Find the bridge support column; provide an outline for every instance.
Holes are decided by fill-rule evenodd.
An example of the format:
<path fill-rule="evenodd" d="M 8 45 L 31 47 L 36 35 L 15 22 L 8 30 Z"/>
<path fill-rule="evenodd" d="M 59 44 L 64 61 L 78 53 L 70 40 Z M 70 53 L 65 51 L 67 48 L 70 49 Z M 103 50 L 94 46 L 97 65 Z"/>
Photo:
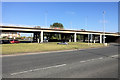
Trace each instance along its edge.
<path fill-rule="evenodd" d="M 43 41 L 43 31 L 41 31 L 41 44 Z"/>
<path fill-rule="evenodd" d="M 90 34 L 88 34 L 88 43 L 90 43 Z"/>
<path fill-rule="evenodd" d="M 93 35 L 93 42 L 96 43 L 96 37 L 97 36 Z"/>
<path fill-rule="evenodd" d="M 74 33 L 74 42 L 76 42 L 76 33 Z"/>
<path fill-rule="evenodd" d="M 92 44 L 93 40 L 93 34 L 91 34 L 90 37 L 90 41 Z"/>
<path fill-rule="evenodd" d="M 100 43 L 102 43 L 102 34 L 100 34 Z"/>
<path fill-rule="evenodd" d="M 37 36 L 37 42 L 40 43 L 40 33 L 38 33 Z"/>

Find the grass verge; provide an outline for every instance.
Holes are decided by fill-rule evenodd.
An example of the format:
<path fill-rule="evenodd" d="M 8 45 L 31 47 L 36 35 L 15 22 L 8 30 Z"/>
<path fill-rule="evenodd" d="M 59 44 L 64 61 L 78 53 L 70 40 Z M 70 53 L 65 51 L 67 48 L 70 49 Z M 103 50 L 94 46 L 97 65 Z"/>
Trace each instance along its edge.
<path fill-rule="evenodd" d="M 88 43 L 74 42 L 69 42 L 69 44 L 67 45 L 57 45 L 57 42 L 51 42 L 49 43 L 41 43 L 43 44 L 39 43 L 40 44 L 36 43 L 26 43 L 12 44 L 2 44 L 2 53 L 3 55 L 10 54 L 24 53 L 29 52 L 37 52 L 52 51 L 64 50 L 77 49 L 82 49 L 91 48 L 102 47 L 105 45 L 97 43 L 93 44 L 95 43 L 92 44 L 92 43 L 88 45 Z"/>

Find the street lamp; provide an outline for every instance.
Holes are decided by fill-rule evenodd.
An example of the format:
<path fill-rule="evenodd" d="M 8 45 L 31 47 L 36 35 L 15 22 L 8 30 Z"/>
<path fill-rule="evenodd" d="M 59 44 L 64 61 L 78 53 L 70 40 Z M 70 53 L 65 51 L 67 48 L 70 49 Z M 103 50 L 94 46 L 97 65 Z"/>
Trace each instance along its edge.
<path fill-rule="evenodd" d="M 103 43 L 105 43 L 105 11 L 103 11 Z"/>
<path fill-rule="evenodd" d="M 45 27 L 47 27 L 47 18 L 48 12 L 45 12 Z"/>
<path fill-rule="evenodd" d="M 85 20 L 85 25 L 87 31 L 88 23 L 88 15 Z M 88 46 L 89 44 L 89 38 L 90 34 L 88 34 Z"/>

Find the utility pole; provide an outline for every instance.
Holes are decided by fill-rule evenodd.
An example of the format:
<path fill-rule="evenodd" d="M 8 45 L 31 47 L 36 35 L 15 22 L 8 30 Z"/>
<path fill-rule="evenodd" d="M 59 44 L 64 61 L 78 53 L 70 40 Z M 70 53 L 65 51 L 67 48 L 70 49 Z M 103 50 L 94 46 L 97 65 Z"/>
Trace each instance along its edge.
<path fill-rule="evenodd" d="M 47 27 L 47 12 L 45 12 L 45 27 Z"/>
<path fill-rule="evenodd" d="M 87 31 L 88 21 L 88 17 L 86 17 L 85 20 L 85 27 Z"/>
<path fill-rule="evenodd" d="M 87 31 L 88 23 L 88 17 L 86 17 L 85 22 L 85 28 Z M 88 46 L 89 44 L 89 33 L 88 35 Z"/>
<path fill-rule="evenodd" d="M 103 11 L 103 43 L 105 43 L 105 11 Z"/>

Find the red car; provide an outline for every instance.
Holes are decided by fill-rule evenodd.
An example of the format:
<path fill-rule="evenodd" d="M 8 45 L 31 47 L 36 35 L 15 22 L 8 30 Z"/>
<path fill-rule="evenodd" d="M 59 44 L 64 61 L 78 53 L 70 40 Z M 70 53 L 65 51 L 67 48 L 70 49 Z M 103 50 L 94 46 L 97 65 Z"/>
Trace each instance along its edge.
<path fill-rule="evenodd" d="M 15 39 L 16 40 L 10 40 L 10 43 L 20 43 L 20 41 L 19 41 Z"/>

